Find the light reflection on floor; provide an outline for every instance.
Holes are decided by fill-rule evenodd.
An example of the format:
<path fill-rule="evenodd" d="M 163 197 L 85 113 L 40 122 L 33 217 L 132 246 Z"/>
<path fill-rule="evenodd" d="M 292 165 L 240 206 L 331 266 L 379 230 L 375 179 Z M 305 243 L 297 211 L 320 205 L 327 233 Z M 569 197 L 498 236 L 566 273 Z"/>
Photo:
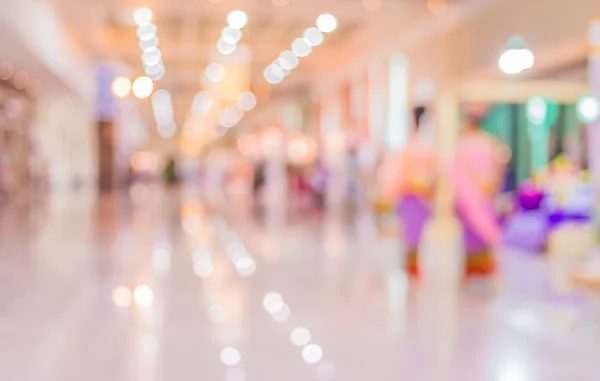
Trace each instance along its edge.
<path fill-rule="evenodd" d="M 421 292 L 399 268 L 400 243 L 388 235 L 379 235 L 374 217 L 364 212 L 353 218 L 335 215 L 286 218 L 275 210 L 265 213 L 257 220 L 239 199 L 235 208 L 212 204 L 208 209 L 196 189 L 166 190 L 159 187 L 139 186 L 130 192 L 96 199 L 91 192 L 49 197 L 45 202 L 0 209 L 0 379 L 12 381 L 180 381 L 204 379 L 217 381 L 332 380 L 356 381 L 412 379 L 419 380 L 513 381 L 600 380 L 595 360 L 600 346 L 600 303 L 588 295 L 555 295 L 545 281 L 545 266 L 543 260 L 503 252 L 504 275 L 494 284 L 472 285 L 455 299 Z"/>

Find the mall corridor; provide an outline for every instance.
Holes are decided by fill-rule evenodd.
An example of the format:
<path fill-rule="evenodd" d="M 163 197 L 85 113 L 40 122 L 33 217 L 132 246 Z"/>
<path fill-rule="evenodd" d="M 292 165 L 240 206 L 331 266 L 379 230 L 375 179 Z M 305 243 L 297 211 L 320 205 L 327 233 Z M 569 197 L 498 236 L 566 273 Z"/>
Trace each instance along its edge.
<path fill-rule="evenodd" d="M 242 201 L 223 204 L 205 199 L 197 188 L 166 189 L 157 185 L 136 185 L 128 192 L 115 192 L 99 197 L 88 191 L 46 197 L 43 201 L 17 204 L 0 212 L 0 364 L 2 381 L 94 381 L 291 380 L 332 380 L 355 381 L 377 380 L 546 381 L 559 380 L 596 381 L 600 376 L 594 351 L 600 338 L 600 306 L 582 294 L 558 295 L 545 284 L 545 265 L 541 258 L 503 253 L 501 260 L 505 270 L 498 279 L 468 284 L 455 301 L 425 293 L 401 271 L 398 239 L 369 214 L 308 216 L 291 218 L 267 212 L 258 218 Z"/>

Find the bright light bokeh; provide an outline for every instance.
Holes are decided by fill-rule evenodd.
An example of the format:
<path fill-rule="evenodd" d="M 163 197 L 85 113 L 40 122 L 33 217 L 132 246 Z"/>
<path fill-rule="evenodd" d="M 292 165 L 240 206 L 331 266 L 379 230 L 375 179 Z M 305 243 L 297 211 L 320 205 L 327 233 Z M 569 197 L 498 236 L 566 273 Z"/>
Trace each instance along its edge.
<path fill-rule="evenodd" d="M 219 82 L 224 78 L 225 74 L 225 68 L 219 63 L 212 63 L 207 66 L 205 71 L 205 75 L 208 80 L 212 82 Z"/>
<path fill-rule="evenodd" d="M 231 44 L 234 45 L 241 40 L 242 36 L 242 32 L 240 29 L 234 28 L 230 26 L 228 26 L 222 30 L 222 38 L 227 44 Z"/>
<path fill-rule="evenodd" d="M 130 94 L 132 86 L 131 80 L 125 77 L 118 77 L 113 81 L 112 86 L 112 91 L 114 95 L 121 98 L 125 97 Z"/>
<path fill-rule="evenodd" d="M 282 52 L 277 62 L 281 67 L 287 70 L 291 70 L 295 68 L 299 63 L 299 59 L 292 51 L 288 50 L 283 52 Z"/>
<path fill-rule="evenodd" d="M 600 113 L 600 101 L 595 96 L 591 95 L 586 95 L 579 99 L 576 106 L 578 118 L 585 123 L 590 123 L 595 121 L 599 119 Z"/>
<path fill-rule="evenodd" d="M 153 13 L 151 9 L 145 7 L 135 10 L 133 18 L 135 23 L 139 26 L 151 23 L 152 21 Z"/>
<path fill-rule="evenodd" d="M 337 20 L 333 15 L 329 14 L 323 14 L 318 17 L 316 22 L 317 28 L 323 32 L 324 33 L 329 33 L 333 31 L 337 28 Z"/>
<path fill-rule="evenodd" d="M 209 112 L 213 102 L 213 96 L 209 92 L 203 91 L 199 91 L 194 97 L 192 104 L 191 110 L 194 115 L 201 117 L 205 116 Z"/>
<path fill-rule="evenodd" d="M 244 27 L 247 23 L 248 22 L 248 18 L 247 14 L 243 11 L 239 10 L 234 10 L 236 11 L 232 11 L 228 16 L 227 19 L 229 26 L 234 27 L 232 28 L 240 29 Z"/>
<path fill-rule="evenodd" d="M 237 102 L 236 102 L 239 108 L 244 111 L 249 111 L 255 108 L 255 107 L 257 103 L 257 98 L 252 92 L 248 91 L 246 92 L 240 93 L 237 98 Z"/>
<path fill-rule="evenodd" d="M 305 362 L 309 363 L 310 364 L 315 364 L 322 360 L 323 355 L 323 351 L 321 347 L 319 345 L 313 344 L 309 344 L 304 347 L 302 351 L 302 356 Z"/>
<path fill-rule="evenodd" d="M 141 76 L 136 79 L 133 83 L 132 87 L 132 91 L 135 96 L 140 99 L 144 99 L 149 97 L 152 93 L 154 88 L 153 83 L 151 79 L 145 76 Z"/>
<path fill-rule="evenodd" d="M 239 351 L 235 348 L 231 347 L 226 347 L 221 351 L 220 358 L 222 362 L 222 363 L 228 366 L 234 366 L 240 363 L 241 359 L 241 355 Z"/>
<path fill-rule="evenodd" d="M 309 44 L 314 47 L 315 46 L 319 46 L 324 40 L 324 35 L 322 31 L 315 27 L 311 27 L 311 28 L 306 29 L 303 35 L 304 39 Z"/>
<path fill-rule="evenodd" d="M 305 57 L 309 55 L 312 50 L 312 46 L 308 43 L 306 39 L 302 38 L 297 38 L 292 44 L 291 49 L 294 54 L 299 57 Z"/>
<path fill-rule="evenodd" d="M 228 55 L 232 53 L 236 50 L 237 46 L 237 44 L 233 43 L 228 43 L 224 38 L 220 38 L 217 42 L 216 48 L 219 53 L 224 55 Z"/>
<path fill-rule="evenodd" d="M 506 74 L 512 75 L 520 73 L 524 71 L 532 68 L 535 62 L 535 58 L 533 54 L 530 50 L 524 48 L 522 49 L 508 49 L 500 56 L 499 61 L 499 66 L 502 71 Z"/>
<path fill-rule="evenodd" d="M 138 36 L 140 40 L 145 41 L 153 39 L 156 35 L 157 30 L 155 25 L 151 23 L 149 23 L 140 26 L 137 31 L 137 36 Z"/>
<path fill-rule="evenodd" d="M 135 303 L 139 306 L 144 307 L 148 307 L 152 305 L 154 301 L 154 295 L 153 291 L 149 286 L 145 285 L 140 285 L 135 289 L 134 293 L 134 297 Z"/>

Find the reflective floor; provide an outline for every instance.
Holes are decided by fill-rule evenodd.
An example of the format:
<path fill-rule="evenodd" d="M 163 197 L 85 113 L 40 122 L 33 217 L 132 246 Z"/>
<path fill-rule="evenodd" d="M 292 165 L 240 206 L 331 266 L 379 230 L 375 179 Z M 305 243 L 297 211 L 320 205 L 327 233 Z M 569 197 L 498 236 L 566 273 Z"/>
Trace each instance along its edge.
<path fill-rule="evenodd" d="M 380 221 L 360 212 L 355 217 L 301 213 L 289 218 L 271 210 L 257 216 L 242 200 L 204 200 L 196 189 L 169 190 L 139 185 L 124 193 L 97 198 L 91 193 L 60 195 L 0 208 L 0 379 L 10 381 L 167 381 L 207 380 L 216 381 L 334 380 L 361 381 L 433 380 L 502 381 L 599 381 L 600 305 L 595 296 L 572 291 L 560 294 L 549 287 L 545 260 L 518 253 L 501 253 L 502 272 L 496 281 L 469 284 L 457 298 L 427 294 L 409 281 L 399 269 L 400 245 L 396 237 L 383 234 Z"/>

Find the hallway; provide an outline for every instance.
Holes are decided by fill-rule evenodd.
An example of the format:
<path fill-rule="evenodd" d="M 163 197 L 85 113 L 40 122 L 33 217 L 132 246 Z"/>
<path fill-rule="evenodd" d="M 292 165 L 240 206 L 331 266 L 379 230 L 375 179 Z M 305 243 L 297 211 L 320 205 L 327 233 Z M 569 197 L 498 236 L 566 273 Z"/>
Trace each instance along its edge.
<path fill-rule="evenodd" d="M 10 381 L 159 381 L 224 380 L 228 381 L 321 380 L 365 381 L 420 380 L 510 381 L 599 380 L 600 372 L 595 365 L 600 339 L 599 301 L 577 294 L 560 296 L 553 293 L 544 280 L 544 263 L 539 259 L 503 252 L 502 265 L 516 268 L 493 284 L 470 284 L 456 302 L 425 295 L 399 271 L 399 242 L 382 232 L 371 216 L 359 216 L 351 220 L 332 216 L 287 219 L 268 213 L 261 220 L 244 211 L 243 202 L 227 204 L 227 214 L 208 209 L 196 189 L 171 190 L 138 184 L 127 193 L 117 193 L 100 198 L 84 192 L 52 197 L 29 205 L 0 210 L 0 379 Z"/>

